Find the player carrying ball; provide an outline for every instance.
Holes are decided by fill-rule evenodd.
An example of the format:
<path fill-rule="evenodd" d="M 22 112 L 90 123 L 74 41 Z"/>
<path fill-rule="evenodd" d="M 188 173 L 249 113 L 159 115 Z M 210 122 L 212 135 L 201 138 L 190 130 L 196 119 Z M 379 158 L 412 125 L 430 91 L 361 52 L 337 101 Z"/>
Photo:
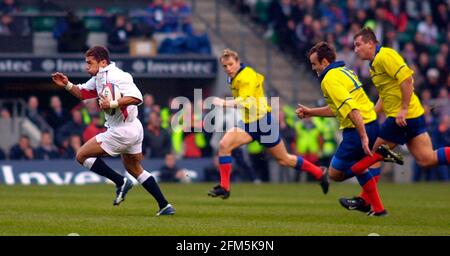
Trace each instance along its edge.
<path fill-rule="evenodd" d="M 143 127 L 137 117 L 138 111 L 137 105 L 142 104 L 142 94 L 134 83 L 131 75 L 116 67 L 115 63 L 110 61 L 109 52 L 104 46 L 95 46 L 87 51 L 85 57 L 87 73 L 92 76 L 86 83 L 75 85 L 71 83 L 66 75 L 58 72 L 51 75 L 55 84 L 65 89 L 80 100 L 99 98 L 99 105 L 102 110 L 116 109 L 121 111 L 113 111 L 111 116 L 105 111 L 107 131 L 99 134 L 87 141 L 77 152 L 76 158 L 79 163 L 90 170 L 113 181 L 116 186 L 116 196 L 112 205 L 118 205 L 124 200 L 128 191 L 132 188 L 133 184 L 130 180 L 111 169 L 101 158 L 108 155 L 115 156 L 121 155 L 123 163 L 127 171 L 140 182 L 145 189 L 155 198 L 159 206 L 158 215 L 171 215 L 176 212 L 170 203 L 166 200 L 154 178 L 149 172 L 145 171 L 141 165 L 142 153 Z M 104 86 L 116 86 L 122 95 L 120 99 L 111 101 L 102 94 Z"/>

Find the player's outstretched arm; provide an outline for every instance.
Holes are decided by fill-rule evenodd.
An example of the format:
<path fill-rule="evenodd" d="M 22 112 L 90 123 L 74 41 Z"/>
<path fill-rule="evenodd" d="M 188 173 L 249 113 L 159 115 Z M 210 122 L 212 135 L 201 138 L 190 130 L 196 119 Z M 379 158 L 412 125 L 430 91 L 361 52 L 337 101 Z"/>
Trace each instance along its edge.
<path fill-rule="evenodd" d="M 329 117 L 333 117 L 335 116 L 329 107 L 329 106 L 322 107 L 316 108 L 310 108 L 305 106 L 301 104 L 298 104 L 298 108 L 296 109 L 296 113 L 297 115 L 300 119 L 315 116 Z"/>
<path fill-rule="evenodd" d="M 81 92 L 79 88 L 70 82 L 67 76 L 62 73 L 58 72 L 52 74 L 52 79 L 53 81 L 58 87 L 63 88 L 64 88 L 77 98 L 80 100 L 83 100 Z"/>
<path fill-rule="evenodd" d="M 229 107 L 234 107 L 238 104 L 237 103 L 234 99 L 225 99 L 227 100 L 218 97 L 214 97 L 212 103 L 212 104 L 216 106 Z"/>

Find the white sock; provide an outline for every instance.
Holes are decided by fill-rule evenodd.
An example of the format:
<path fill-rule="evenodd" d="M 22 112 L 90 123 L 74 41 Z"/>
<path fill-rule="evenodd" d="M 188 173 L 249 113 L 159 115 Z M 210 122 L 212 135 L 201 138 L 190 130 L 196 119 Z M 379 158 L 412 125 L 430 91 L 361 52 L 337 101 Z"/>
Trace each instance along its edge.
<path fill-rule="evenodd" d="M 150 173 L 145 170 L 137 177 L 138 182 L 141 184 L 145 182 L 148 178 L 152 176 Z"/>
<path fill-rule="evenodd" d="M 92 167 L 97 158 L 93 157 L 95 158 L 88 158 L 83 162 L 83 166 L 89 169 L 89 171 Z"/>

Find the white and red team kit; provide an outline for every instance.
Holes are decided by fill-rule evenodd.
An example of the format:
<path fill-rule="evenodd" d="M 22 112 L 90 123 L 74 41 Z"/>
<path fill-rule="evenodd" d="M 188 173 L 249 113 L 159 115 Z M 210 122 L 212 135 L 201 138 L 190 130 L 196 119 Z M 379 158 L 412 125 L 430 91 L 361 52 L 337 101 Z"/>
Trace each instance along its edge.
<path fill-rule="evenodd" d="M 135 104 L 118 108 L 110 115 L 105 111 L 105 115 L 107 131 L 96 135 L 97 141 L 105 152 L 112 156 L 116 156 L 123 153 L 128 154 L 137 154 L 142 152 L 143 130 L 142 124 L 137 117 L 138 113 L 138 108 Z M 108 66 L 99 69 L 98 73 L 85 83 L 77 85 L 81 92 L 83 100 L 95 98 L 102 94 L 103 90 L 107 85 L 111 85 L 120 91 L 123 98 L 127 96 L 136 98 L 142 101 L 142 95 L 140 91 L 134 83 L 131 75 L 116 67 L 115 63 L 111 62 Z"/>

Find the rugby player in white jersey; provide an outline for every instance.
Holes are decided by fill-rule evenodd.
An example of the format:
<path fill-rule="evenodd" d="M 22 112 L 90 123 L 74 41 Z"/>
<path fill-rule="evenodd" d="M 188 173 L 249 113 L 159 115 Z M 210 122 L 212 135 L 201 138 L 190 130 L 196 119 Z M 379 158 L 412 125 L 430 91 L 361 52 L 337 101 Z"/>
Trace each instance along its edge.
<path fill-rule="evenodd" d="M 62 73 L 58 72 L 52 74 L 52 79 L 57 86 L 64 88 L 78 99 L 82 100 L 98 98 L 100 108 L 105 111 L 107 131 L 99 134 L 87 141 L 77 152 L 76 158 L 79 163 L 90 170 L 113 181 L 116 186 L 116 196 L 112 205 L 118 205 L 124 200 L 127 193 L 133 186 L 132 181 L 111 169 L 100 157 L 109 155 L 114 157 L 120 155 L 127 171 L 138 180 L 141 185 L 155 198 L 159 206 L 158 215 L 171 215 L 175 213 L 175 209 L 166 200 L 154 178 L 150 173 L 144 170 L 141 164 L 142 152 L 143 128 L 141 122 L 137 119 L 138 113 L 137 105 L 142 104 L 142 94 L 134 83 L 131 75 L 116 67 L 115 63 L 110 61 L 108 49 L 102 46 L 95 46 L 88 50 L 85 55 L 87 73 L 92 76 L 86 83 L 75 85 L 70 82 L 67 76 Z M 104 88 L 109 85 L 119 89 L 122 96 L 119 100 L 110 100 L 102 94 Z"/>

